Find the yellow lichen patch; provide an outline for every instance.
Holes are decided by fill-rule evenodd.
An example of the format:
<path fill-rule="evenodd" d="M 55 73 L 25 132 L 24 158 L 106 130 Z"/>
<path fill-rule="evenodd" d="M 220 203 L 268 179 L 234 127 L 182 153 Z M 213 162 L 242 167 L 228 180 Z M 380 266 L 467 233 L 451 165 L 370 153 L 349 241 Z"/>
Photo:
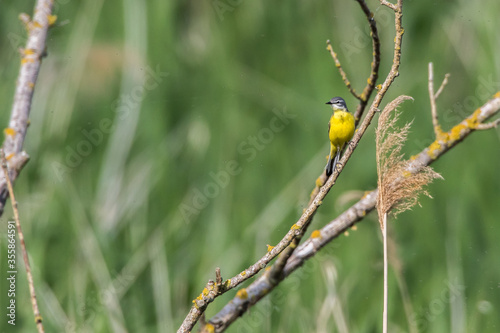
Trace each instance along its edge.
<path fill-rule="evenodd" d="M 13 128 L 8 128 L 4 129 L 4 134 L 7 136 L 13 136 L 17 133 L 16 132 Z"/>
<path fill-rule="evenodd" d="M 369 78 L 368 77 L 367 82 L 370 86 L 372 83 L 371 79 Z"/>
<path fill-rule="evenodd" d="M 245 277 L 247 273 L 246 272 L 246 271 L 243 271 L 239 274 L 244 277 L 244 275 Z"/>
<path fill-rule="evenodd" d="M 379 90 L 382 88 L 382 85 L 380 84 L 376 86 L 376 89 Z"/>
<path fill-rule="evenodd" d="M 364 216 L 366 215 L 366 211 L 364 210 L 363 210 L 361 215 Z"/>
<path fill-rule="evenodd" d="M 243 299 L 243 300 L 248 298 L 248 294 L 245 288 L 242 289 L 241 289 L 237 292 L 236 296 L 241 299 Z"/>
<path fill-rule="evenodd" d="M 202 295 L 207 296 L 209 293 L 208 289 L 206 288 L 204 288 L 202 292 Z"/>
<path fill-rule="evenodd" d="M 32 63 L 34 62 L 34 59 L 32 58 L 22 58 L 21 60 L 21 64 Z"/>
<path fill-rule="evenodd" d="M 272 251 L 273 248 L 274 250 L 274 246 L 267 244 L 267 250 L 268 252 Z"/>
<path fill-rule="evenodd" d="M 208 323 L 207 323 L 204 328 L 204 332 L 211 333 L 215 333 L 215 328 L 212 324 Z"/>
<path fill-rule="evenodd" d="M 292 224 L 291 230 L 299 230 L 300 228 L 301 227 L 296 224 L 294 224 L 293 226 Z"/>
<path fill-rule="evenodd" d="M 449 139 L 450 140 L 455 141 L 460 139 L 462 131 L 466 128 L 466 126 L 462 124 L 460 124 L 458 125 L 453 127 L 450 132 Z"/>
<path fill-rule="evenodd" d="M 6 156 L 6 160 L 9 160 L 14 156 L 16 155 L 13 153 L 11 153 Z"/>
<path fill-rule="evenodd" d="M 499 91 L 492 96 L 495 98 L 500 98 L 500 91 Z"/>
<path fill-rule="evenodd" d="M 324 203 L 320 200 L 319 202 L 318 200 L 317 206 L 323 205 L 321 204 Z"/>
<path fill-rule="evenodd" d="M 22 53 L 26 56 L 35 54 L 35 50 L 33 49 L 24 49 Z"/>
<path fill-rule="evenodd" d="M 349 232 L 347 231 L 345 231 L 344 234 L 345 236 L 349 236 Z"/>
<path fill-rule="evenodd" d="M 34 83 L 33 82 L 29 82 L 28 84 L 29 88 L 33 89 L 34 87 Z"/>
<path fill-rule="evenodd" d="M 433 159 L 437 158 L 436 157 L 436 152 L 441 149 L 441 144 L 436 140 L 430 145 L 427 154 Z"/>
<path fill-rule="evenodd" d="M 415 160 L 417 157 L 417 155 L 412 155 L 410 158 L 410 160 Z"/>
<path fill-rule="evenodd" d="M 351 229 L 351 230 L 356 231 L 358 229 L 356 225 L 353 225 Z"/>
<path fill-rule="evenodd" d="M 311 238 L 320 238 L 321 236 L 321 232 L 318 230 L 314 230 L 311 235 Z"/>
<path fill-rule="evenodd" d="M 32 23 L 32 27 L 35 28 L 40 28 L 43 26 L 37 21 L 33 21 Z"/>
<path fill-rule="evenodd" d="M 316 185 L 317 187 L 321 187 L 323 184 L 321 177 L 318 177 L 316 180 Z"/>
<path fill-rule="evenodd" d="M 411 177 L 412 173 L 410 171 L 405 170 L 402 174 L 404 178 L 408 178 Z"/>
<path fill-rule="evenodd" d="M 49 14 L 48 19 L 49 26 L 53 26 L 57 20 L 57 15 L 50 15 Z"/>

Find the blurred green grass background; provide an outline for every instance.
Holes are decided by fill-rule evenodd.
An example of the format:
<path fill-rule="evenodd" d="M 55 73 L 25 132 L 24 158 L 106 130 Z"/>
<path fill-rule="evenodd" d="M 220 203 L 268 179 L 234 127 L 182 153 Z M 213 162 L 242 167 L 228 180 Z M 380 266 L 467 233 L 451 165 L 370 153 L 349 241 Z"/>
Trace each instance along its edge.
<path fill-rule="evenodd" d="M 357 91 L 365 85 L 371 59 L 371 45 L 364 16 L 354 1 L 147 1 L 60 1 L 55 1 L 56 26 L 51 29 L 44 60 L 36 88 L 25 149 L 32 158 L 17 180 L 15 188 L 44 324 L 48 332 L 174 332 L 218 265 L 225 279 L 235 275 L 266 253 L 266 244 L 276 244 L 300 215 L 328 154 L 326 127 L 331 111 L 323 104 L 334 96 L 343 96 L 353 111 L 356 101 L 349 95 L 325 47 L 330 39 Z M 434 199 L 422 198 L 420 206 L 391 222 L 393 266 L 390 270 L 389 328 L 395 332 L 477 332 L 497 332 L 500 328 L 499 201 L 500 131 L 496 129 L 473 134 L 432 166 L 445 178 L 428 188 Z M 450 81 L 437 103 L 441 124 L 445 131 L 500 90 L 500 26 L 496 15 L 500 10 L 498 1 L 405 1 L 403 25 L 405 29 L 400 74 L 382 104 L 403 93 L 416 99 L 403 105 L 404 121 L 414 120 L 406 151 L 409 157 L 431 143 L 433 135 L 427 89 L 427 63 L 434 62 L 436 89 L 445 73 L 451 73 Z M 236 323 L 227 332 L 381 332 L 382 321 L 382 245 L 376 214 L 371 214 L 352 232 L 337 239 Z M 353 203 L 358 192 L 375 188 L 376 176 L 373 124 L 319 211 L 310 230 L 320 228 Z M 0 2 L 0 83 L 1 123 L 7 127 L 19 64 L 18 48 L 23 46 L 26 36 L 18 16 L 22 12 L 32 13 L 33 3 Z M 18 256 L 16 327 L 8 326 L 5 313 L 8 302 L 6 278 L 0 281 L 0 332 L 34 332 L 34 327 L 25 274 Z M 382 45 L 381 83 L 392 62 L 393 14 L 376 1 L 368 1 L 378 23 Z M 0 276 L 7 276 L 7 222 L 13 215 L 9 207 L 0 220 Z M 235 294 L 230 292 L 215 301 L 206 312 L 209 319 Z M 201 200 L 198 191 L 212 196 Z M 215 186 L 214 174 L 222 185 Z M 411 315 L 408 321 L 403 304 Z M 221 176 L 232 169 L 234 175 Z M 280 113 L 282 122 L 273 120 Z"/>

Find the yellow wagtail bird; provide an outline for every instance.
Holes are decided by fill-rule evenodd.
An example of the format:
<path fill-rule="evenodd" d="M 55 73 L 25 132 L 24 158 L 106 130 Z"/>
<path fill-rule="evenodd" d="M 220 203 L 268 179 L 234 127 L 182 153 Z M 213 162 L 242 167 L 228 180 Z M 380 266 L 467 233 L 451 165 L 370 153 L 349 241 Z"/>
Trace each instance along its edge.
<path fill-rule="evenodd" d="M 326 174 L 328 178 L 332 174 L 334 169 L 340 158 L 340 155 L 346 143 L 348 143 L 353 137 L 355 129 L 355 120 L 353 115 L 349 111 L 343 98 L 339 97 L 335 97 L 325 104 L 331 104 L 333 112 L 329 122 L 329 138 L 331 145 L 328 161 L 326 168 Z"/>

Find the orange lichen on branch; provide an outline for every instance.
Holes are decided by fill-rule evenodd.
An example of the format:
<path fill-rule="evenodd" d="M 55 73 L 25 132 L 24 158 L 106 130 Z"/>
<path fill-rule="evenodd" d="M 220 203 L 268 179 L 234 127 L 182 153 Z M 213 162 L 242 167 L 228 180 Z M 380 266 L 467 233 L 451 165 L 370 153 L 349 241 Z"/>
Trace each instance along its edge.
<path fill-rule="evenodd" d="M 321 177 L 321 176 L 317 178 L 316 181 L 316 186 L 319 187 L 323 186 L 323 181 Z"/>
<path fill-rule="evenodd" d="M 238 297 L 240 299 L 244 300 L 248 298 L 248 294 L 245 288 L 241 289 L 237 292 L 236 297 Z"/>
<path fill-rule="evenodd" d="M 32 58 L 25 57 L 21 59 L 21 64 L 32 63 L 34 63 L 34 59 Z"/>
<path fill-rule="evenodd" d="M 439 152 L 437 151 L 441 150 L 441 144 L 436 140 L 429 146 L 427 154 L 433 159 L 435 159 L 437 155 L 436 152 Z"/>
<path fill-rule="evenodd" d="M 481 113 L 481 109 L 479 108 L 477 109 L 476 109 L 472 115 L 466 119 L 467 126 L 472 129 L 475 129 L 480 122 L 479 123 L 478 117 Z"/>
<path fill-rule="evenodd" d="M 291 230 L 299 230 L 300 228 L 301 227 L 296 224 L 293 224 L 291 228 Z"/>
<path fill-rule="evenodd" d="M 57 15 L 50 15 L 47 17 L 48 19 L 49 26 L 53 26 L 57 20 Z"/>
<path fill-rule="evenodd" d="M 272 251 L 273 248 L 274 250 L 274 246 L 267 244 L 267 250 L 268 252 Z"/>
<path fill-rule="evenodd" d="M 4 134 L 7 136 L 14 136 L 16 134 L 16 130 L 12 128 L 9 127 L 9 128 L 4 129 Z"/>
<path fill-rule="evenodd" d="M 311 238 L 320 238 L 321 236 L 321 232 L 318 230 L 314 230 L 311 235 Z"/>
<path fill-rule="evenodd" d="M 208 323 L 203 327 L 203 332 L 210 333 L 215 333 L 215 328 L 212 324 Z"/>

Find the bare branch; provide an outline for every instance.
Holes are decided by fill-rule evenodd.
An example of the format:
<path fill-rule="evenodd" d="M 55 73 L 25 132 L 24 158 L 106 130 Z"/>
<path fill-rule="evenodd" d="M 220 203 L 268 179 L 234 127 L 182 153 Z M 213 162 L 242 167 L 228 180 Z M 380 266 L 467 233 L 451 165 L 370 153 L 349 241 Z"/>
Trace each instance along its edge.
<path fill-rule="evenodd" d="M 386 6 L 390 8 L 395 11 L 397 11 L 397 7 L 398 5 L 391 3 L 385 0 L 380 0 L 381 4 Z"/>
<path fill-rule="evenodd" d="M 446 85 L 447 85 L 450 74 L 448 73 L 446 73 L 444 78 L 437 92 L 435 93 L 434 98 L 437 99 L 439 97 L 443 90 Z"/>
<path fill-rule="evenodd" d="M 35 287 L 28 256 L 24 239 L 24 235 L 21 227 L 19 214 L 17 202 L 15 197 L 11 180 L 10 180 L 7 162 L 4 151 L 0 149 L 1 168 L 5 177 L 9 193 L 11 200 L 11 204 L 13 209 L 15 222 L 17 230 L 24 262 L 25 266 L 29 289 L 33 312 L 34 314 L 36 326 L 39 333 L 43 333 L 44 329 L 42 321 L 42 317 L 39 310 L 36 297 Z"/>
<path fill-rule="evenodd" d="M 343 69 L 341 64 L 337 56 L 337 53 L 334 51 L 332 46 L 329 40 L 327 40 L 327 49 L 330 53 L 341 76 L 344 83 L 351 94 L 357 99 L 361 101 L 361 95 L 357 94 L 355 90 L 352 86 L 350 81 L 347 77 L 347 75 Z"/>
<path fill-rule="evenodd" d="M 21 50 L 22 57 L 20 71 L 18 76 L 15 94 L 9 123 L 9 127 L 4 130 L 5 138 L 3 145 L 3 150 L 7 160 L 9 160 L 19 154 L 26 156 L 22 151 L 29 121 L 29 116 L 34 89 L 40 68 L 42 58 L 45 54 L 45 43 L 49 26 L 55 22 L 55 16 L 52 15 L 53 0 L 38 0 L 35 7 L 33 20 L 31 22 L 26 14 L 20 15 L 20 19 L 24 22 L 28 33 L 28 37 L 25 49 Z M 0 215 L 2 214 L 8 193 L 4 175 L 0 175 Z M 10 165 L 10 167 L 19 167 L 11 173 L 11 181 L 14 182 L 22 167 L 26 162 L 28 158 L 22 158 L 26 161 L 17 165 Z"/>

